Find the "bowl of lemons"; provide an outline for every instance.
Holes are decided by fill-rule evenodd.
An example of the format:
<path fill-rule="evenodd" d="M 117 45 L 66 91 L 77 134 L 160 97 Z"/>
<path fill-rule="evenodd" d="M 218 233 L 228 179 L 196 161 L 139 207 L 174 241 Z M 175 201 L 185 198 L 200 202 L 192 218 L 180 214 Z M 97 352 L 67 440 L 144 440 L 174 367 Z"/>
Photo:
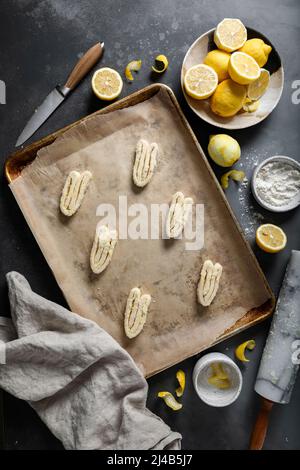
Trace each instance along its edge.
<path fill-rule="evenodd" d="M 240 129 L 252 126 L 262 121 L 274 110 L 280 99 L 282 93 L 284 81 L 284 71 L 279 54 L 269 40 L 262 34 L 253 29 L 244 26 L 241 20 L 234 18 L 225 18 L 213 29 L 200 36 L 189 48 L 184 59 L 181 71 L 181 86 L 186 99 L 191 109 L 206 122 L 225 129 Z"/>

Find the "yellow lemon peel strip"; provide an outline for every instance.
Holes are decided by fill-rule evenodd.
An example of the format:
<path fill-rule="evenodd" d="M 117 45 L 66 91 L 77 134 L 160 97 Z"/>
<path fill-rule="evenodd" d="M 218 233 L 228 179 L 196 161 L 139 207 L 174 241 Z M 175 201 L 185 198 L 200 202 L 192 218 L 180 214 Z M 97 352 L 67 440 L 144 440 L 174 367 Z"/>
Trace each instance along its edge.
<path fill-rule="evenodd" d="M 245 349 L 252 350 L 254 349 L 256 345 L 255 340 L 251 339 L 241 344 L 236 348 L 235 353 L 236 356 L 240 361 L 245 362 L 249 362 L 249 358 L 248 360 L 245 355 Z"/>
<path fill-rule="evenodd" d="M 158 397 L 163 399 L 168 407 L 170 407 L 172 410 L 177 411 L 181 409 L 183 405 L 177 402 L 177 401 L 173 395 L 170 392 L 166 391 L 162 391 L 158 393 Z"/>
<path fill-rule="evenodd" d="M 231 170 L 222 175 L 221 180 L 221 185 L 223 189 L 227 189 L 229 186 L 229 178 L 233 179 L 235 181 L 243 181 L 244 177 L 245 179 L 245 174 L 243 171 L 235 170 Z"/>
<path fill-rule="evenodd" d="M 177 397 L 181 397 L 183 394 L 184 393 L 186 380 L 185 373 L 183 370 L 178 370 L 176 374 L 176 377 L 179 383 L 179 387 L 176 389 L 176 393 Z"/>
<path fill-rule="evenodd" d="M 230 383 L 228 379 L 221 379 L 215 376 L 213 376 L 208 379 L 208 381 L 209 383 L 219 389 L 226 389 L 230 388 Z"/>
<path fill-rule="evenodd" d="M 220 363 L 214 363 L 210 365 L 213 373 L 208 379 L 208 383 L 219 389 L 227 389 L 229 388 L 231 384 L 228 376 L 224 370 L 222 364 Z"/>
<path fill-rule="evenodd" d="M 158 73 L 160 74 L 166 71 L 168 67 L 169 63 L 167 58 L 165 55 L 161 54 L 155 58 L 155 64 L 156 65 L 152 66 L 152 70 L 156 73 Z"/>
<path fill-rule="evenodd" d="M 222 366 L 222 364 L 218 363 L 213 363 L 211 366 L 211 368 L 213 372 L 213 376 L 217 377 L 219 379 L 223 380 L 227 380 L 228 378 L 228 376 L 224 370 Z"/>
<path fill-rule="evenodd" d="M 130 62 L 129 62 L 125 69 L 125 74 L 126 78 L 130 81 L 133 81 L 134 79 L 132 72 L 133 71 L 137 72 L 141 69 L 142 61 L 143 60 L 134 60 Z"/>
<path fill-rule="evenodd" d="M 246 98 L 246 100 L 243 106 L 243 110 L 249 113 L 256 112 L 260 105 L 260 100 L 251 100 L 248 98 Z"/>

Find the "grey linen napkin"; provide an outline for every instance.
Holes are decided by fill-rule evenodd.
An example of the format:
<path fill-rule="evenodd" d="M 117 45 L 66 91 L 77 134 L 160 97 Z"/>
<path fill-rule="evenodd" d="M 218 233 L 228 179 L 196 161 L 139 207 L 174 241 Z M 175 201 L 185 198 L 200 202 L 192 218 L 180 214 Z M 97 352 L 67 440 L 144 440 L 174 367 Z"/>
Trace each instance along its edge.
<path fill-rule="evenodd" d="M 146 408 L 146 400 L 148 388 L 146 381 L 127 352 L 108 334 L 96 324 L 34 293 L 26 279 L 18 273 L 12 272 L 7 274 L 12 321 L 16 332 L 16 339 L 12 339 L 11 331 L 6 322 L 0 322 L 0 339 L 5 341 L 6 364 L 0 365 L 0 387 L 20 399 L 26 400 L 36 411 L 56 437 L 61 440 L 66 449 L 104 449 L 109 450 L 180 449 L 181 435 L 172 431 L 163 421 Z"/>

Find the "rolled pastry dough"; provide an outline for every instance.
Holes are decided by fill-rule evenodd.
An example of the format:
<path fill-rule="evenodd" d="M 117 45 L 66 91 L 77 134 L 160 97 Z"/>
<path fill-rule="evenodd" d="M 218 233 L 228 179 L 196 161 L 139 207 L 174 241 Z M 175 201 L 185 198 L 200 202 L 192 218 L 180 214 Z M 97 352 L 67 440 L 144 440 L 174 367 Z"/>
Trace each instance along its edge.
<path fill-rule="evenodd" d="M 167 218 L 166 229 L 166 233 L 168 238 L 177 238 L 181 234 L 190 213 L 192 209 L 193 199 L 189 197 L 185 197 L 182 192 L 176 192 L 173 196 Z"/>
<path fill-rule="evenodd" d="M 199 303 L 204 306 L 209 306 L 212 302 L 215 297 L 219 287 L 219 282 L 221 277 L 222 271 L 222 265 L 218 263 L 213 264 L 212 260 L 206 260 L 203 265 L 197 290 L 197 294 Z"/>
<path fill-rule="evenodd" d="M 99 274 L 105 270 L 110 262 L 111 261 L 115 246 L 117 242 L 117 230 L 111 230 L 105 225 L 101 225 L 97 226 L 94 240 L 90 256 L 90 265 L 92 270 L 95 274 Z"/>
<path fill-rule="evenodd" d="M 71 171 L 68 176 L 65 182 L 61 197 L 60 204 L 60 209 L 63 214 L 67 216 L 71 216 L 75 214 L 80 207 L 92 176 L 91 171 L 85 171 L 81 173 L 77 171 Z"/>
<path fill-rule="evenodd" d="M 131 339 L 137 336 L 142 330 L 146 321 L 147 317 L 148 309 L 151 302 L 151 296 L 147 294 L 141 294 L 141 290 L 137 287 L 134 287 L 130 292 L 128 297 L 126 306 L 124 322 L 124 326 L 125 332 L 127 337 Z"/>
<path fill-rule="evenodd" d="M 140 139 L 137 144 L 136 149 L 135 160 L 133 170 L 133 180 L 135 185 L 139 187 L 143 187 L 147 185 L 151 179 L 153 175 L 157 162 L 158 151 L 158 147 L 156 143 L 149 144 L 146 140 Z"/>

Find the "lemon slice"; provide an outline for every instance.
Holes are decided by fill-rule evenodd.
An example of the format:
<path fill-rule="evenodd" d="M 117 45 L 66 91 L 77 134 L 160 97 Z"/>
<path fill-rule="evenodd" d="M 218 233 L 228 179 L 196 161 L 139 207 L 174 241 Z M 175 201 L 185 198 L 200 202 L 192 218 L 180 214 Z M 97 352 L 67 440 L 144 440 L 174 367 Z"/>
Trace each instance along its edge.
<path fill-rule="evenodd" d="M 264 251 L 270 253 L 276 253 L 284 249 L 286 245 L 287 241 L 287 237 L 283 230 L 279 227 L 275 225 L 271 224 L 263 224 L 257 229 L 256 234 L 256 242 L 259 247 Z"/>
<path fill-rule="evenodd" d="M 269 85 L 270 81 L 270 75 L 269 71 L 263 68 L 262 67 L 261 72 L 259 78 L 253 82 L 248 85 L 248 89 L 247 93 L 248 97 L 252 100 L 257 100 L 261 98 L 266 91 Z"/>
<path fill-rule="evenodd" d="M 225 18 L 218 24 L 216 29 L 214 33 L 214 41 L 218 48 L 226 51 L 227 52 L 232 52 L 242 47 L 245 43 L 247 39 L 247 31 L 243 23 L 239 19 Z"/>
<path fill-rule="evenodd" d="M 123 86 L 123 82 L 121 77 L 119 73 L 113 69 L 105 67 L 95 71 L 92 80 L 92 88 L 95 94 L 99 99 L 107 101 L 111 101 L 119 96 L 122 90 Z"/>
<path fill-rule="evenodd" d="M 152 70 L 156 73 L 160 73 L 158 74 L 165 72 L 165 71 L 168 67 L 168 60 L 166 56 L 162 54 L 160 55 L 158 55 L 155 59 L 155 64 L 156 65 L 152 66 Z"/>
<path fill-rule="evenodd" d="M 134 79 L 132 72 L 133 71 L 135 71 L 136 72 L 140 70 L 142 64 L 142 60 L 134 60 L 130 62 L 129 62 L 125 69 L 125 75 L 126 77 L 129 81 L 133 81 Z"/>
<path fill-rule="evenodd" d="M 184 83 L 185 89 L 188 95 L 195 99 L 200 100 L 205 99 L 209 97 L 213 94 L 217 87 L 218 83 L 218 76 L 214 69 L 207 65 L 203 64 L 199 64 L 192 67 L 186 72 L 184 79 Z"/>
<path fill-rule="evenodd" d="M 256 61 L 252 57 L 245 53 L 241 52 L 234 52 L 231 56 L 229 63 L 228 71 L 231 78 L 233 80 L 237 83 L 242 85 L 246 85 L 251 83 L 259 79 L 261 72 L 261 70 Z"/>
<path fill-rule="evenodd" d="M 245 349 L 252 350 L 254 349 L 256 345 L 255 340 L 251 339 L 253 340 L 250 340 L 246 341 L 238 346 L 235 351 L 235 354 L 238 359 L 243 362 L 249 362 L 249 359 L 246 358 L 245 353 Z"/>

